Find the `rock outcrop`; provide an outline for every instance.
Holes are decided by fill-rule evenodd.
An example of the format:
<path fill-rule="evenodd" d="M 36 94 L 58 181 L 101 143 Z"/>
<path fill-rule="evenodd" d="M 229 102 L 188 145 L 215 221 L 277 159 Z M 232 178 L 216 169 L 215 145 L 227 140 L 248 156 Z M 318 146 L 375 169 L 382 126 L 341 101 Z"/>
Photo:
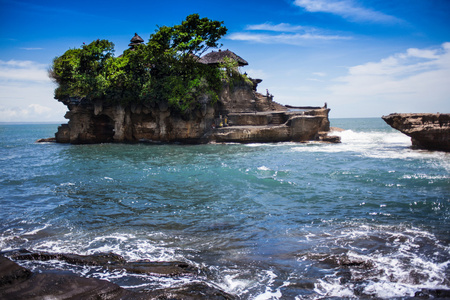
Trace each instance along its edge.
<path fill-rule="evenodd" d="M 401 114 L 396 113 L 381 117 L 384 121 L 392 127 L 411 137 L 412 144 L 413 148 L 431 150 L 450 151 L 450 114 L 444 114 L 436 113 L 438 114 L 426 113 L 413 113 Z"/>
<path fill-rule="evenodd" d="M 107 281 L 96 279 L 79 277 L 71 274 L 58 274 L 50 272 L 46 273 L 34 273 L 12 261 L 7 258 L 0 256 L 0 294 L 2 299 L 100 299 L 146 299 L 136 293 L 131 292 L 121 288 L 117 285 Z"/>
<path fill-rule="evenodd" d="M 136 262 L 127 262 L 120 256 L 109 253 L 86 256 L 71 254 L 58 254 L 35 252 L 30 252 L 26 250 L 20 250 L 2 254 L 6 256 L 0 255 L 0 299 L 7 299 L 131 299 L 224 299 L 236 299 L 233 295 L 228 294 L 221 290 L 198 280 L 199 269 L 182 262 L 150 262 L 146 261 Z M 68 271 L 52 269 L 38 269 L 38 272 L 33 272 L 19 265 L 14 261 L 47 261 L 50 260 L 64 261 L 72 265 L 93 266 L 100 267 L 110 271 L 125 271 L 129 274 L 144 274 L 152 276 L 159 276 L 179 278 L 181 277 L 192 278 L 192 282 L 175 288 L 156 289 L 152 290 L 146 289 L 138 292 L 128 290 L 108 281 L 94 278 L 87 278 L 75 275 Z"/>
<path fill-rule="evenodd" d="M 165 143 L 178 142 L 183 143 L 238 142 L 246 143 L 255 142 L 307 141 L 311 140 L 339 142 L 339 137 L 326 138 L 326 134 L 329 130 L 328 108 L 315 107 L 299 108 L 286 107 L 273 101 L 273 95 L 263 95 L 256 92 L 256 86 L 261 80 L 253 80 L 253 85 L 245 83 L 231 87 L 227 86 L 223 90 L 217 102 L 212 104 L 206 95 L 201 101 L 201 105 L 195 110 L 187 114 L 178 113 L 170 109 L 165 102 L 158 103 L 121 105 L 98 100 L 93 102 L 82 99 L 73 98 L 61 100 L 69 109 L 65 116 L 69 120 L 68 124 L 61 125 L 55 135 L 56 142 L 78 144 L 120 142 L 161 142 Z"/>

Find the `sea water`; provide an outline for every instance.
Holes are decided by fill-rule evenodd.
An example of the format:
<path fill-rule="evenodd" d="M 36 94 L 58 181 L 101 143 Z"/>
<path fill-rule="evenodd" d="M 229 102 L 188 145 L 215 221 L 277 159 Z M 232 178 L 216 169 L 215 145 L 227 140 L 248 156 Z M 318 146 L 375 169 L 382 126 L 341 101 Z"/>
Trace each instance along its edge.
<path fill-rule="evenodd" d="M 75 266 L 57 261 L 24 263 L 30 269 L 53 268 L 70 271 L 83 276 L 105 279 L 136 291 L 148 289 L 181 286 L 193 281 L 203 282 L 245 299 L 312 299 L 326 297 L 410 297 L 423 289 L 450 289 L 450 153 L 410 150 L 411 143 L 408 137 L 390 128 L 380 119 L 334 119 L 332 125 L 346 130 L 333 133 L 342 137 L 342 144 L 300 143 L 178 145 L 123 144 L 74 145 L 34 142 L 38 139 L 53 136 L 58 124 L 0 124 L 0 250 L 5 251 L 20 248 L 58 253 L 92 254 L 112 251 L 128 260 L 183 261 L 198 267 L 202 272 L 199 276 L 170 278 L 116 271 L 108 272 L 98 267 Z"/>

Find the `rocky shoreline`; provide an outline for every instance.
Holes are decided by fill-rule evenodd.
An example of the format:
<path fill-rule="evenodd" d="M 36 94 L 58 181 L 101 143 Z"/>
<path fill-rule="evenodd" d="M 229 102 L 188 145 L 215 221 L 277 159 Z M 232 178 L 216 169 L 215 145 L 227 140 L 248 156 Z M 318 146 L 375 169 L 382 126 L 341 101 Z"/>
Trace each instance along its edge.
<path fill-rule="evenodd" d="M 418 149 L 434 150 L 450 152 L 450 114 L 444 114 L 438 113 L 434 114 L 430 113 L 394 113 L 381 118 L 393 128 L 394 128 L 411 137 L 412 147 Z"/>
<path fill-rule="evenodd" d="M 198 280 L 201 275 L 202 271 L 195 267 L 183 262 L 152 262 L 148 261 L 126 262 L 121 256 L 110 253 L 85 256 L 72 254 L 57 254 L 38 252 L 32 252 L 25 250 L 18 250 L 0 254 L 0 299 L 140 299 L 236 299 L 233 295 L 228 294 L 216 287 Z M 124 271 L 134 274 L 142 274 L 175 278 L 185 277 L 193 279 L 189 283 L 180 287 L 152 290 L 143 290 L 138 292 L 125 289 L 109 281 L 93 278 L 87 278 L 79 276 L 67 271 L 53 269 L 49 270 L 40 270 L 33 272 L 17 263 L 27 261 L 50 261 L 48 260 L 65 262 L 73 265 L 84 266 L 97 266 L 109 271 Z"/>
<path fill-rule="evenodd" d="M 227 293 L 213 285 L 201 280 L 202 271 L 195 267 L 183 262 L 151 262 L 147 261 L 127 262 L 121 256 L 110 253 L 91 255 L 61 254 L 38 252 L 31 252 L 23 249 L 0 253 L 0 298 L 7 300 L 38 299 L 102 299 L 115 300 L 176 299 L 190 300 L 201 299 L 226 300 L 240 299 L 238 297 Z M 190 282 L 181 286 L 150 290 L 146 289 L 139 291 L 131 291 L 109 281 L 93 278 L 88 278 L 76 275 L 71 272 L 58 269 L 38 269 L 34 272 L 18 264 L 28 261 L 50 261 L 60 261 L 79 266 L 97 266 L 109 270 L 121 270 L 129 273 L 176 278 L 183 277 L 191 278 Z M 450 290 L 438 289 L 422 289 L 413 296 L 422 299 L 437 298 L 446 299 L 450 298 Z"/>

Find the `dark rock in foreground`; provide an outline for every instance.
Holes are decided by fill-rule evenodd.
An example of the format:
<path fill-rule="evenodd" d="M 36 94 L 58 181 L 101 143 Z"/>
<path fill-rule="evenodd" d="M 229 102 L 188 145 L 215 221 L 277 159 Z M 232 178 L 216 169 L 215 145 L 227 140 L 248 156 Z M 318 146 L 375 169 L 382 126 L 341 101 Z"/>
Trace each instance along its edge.
<path fill-rule="evenodd" d="M 384 121 L 392 127 L 411 137 L 412 145 L 414 148 L 421 149 L 445 151 L 450 151 L 450 114 L 414 113 L 401 114 L 396 113 L 381 117 Z"/>
<path fill-rule="evenodd" d="M 175 299 L 190 300 L 201 299 L 224 300 L 230 300 L 236 298 L 224 292 L 213 287 L 208 286 L 204 283 L 197 283 L 192 283 L 185 286 L 174 288 L 169 288 L 160 290 L 145 292 L 150 296 L 149 299 Z"/>
<path fill-rule="evenodd" d="M 169 262 L 156 262 L 144 261 L 128 262 L 122 257 L 113 253 L 86 255 L 88 256 L 72 254 L 57 254 L 41 252 L 31 252 L 24 250 L 12 254 L 11 257 L 15 260 L 43 261 L 54 260 L 64 261 L 70 264 L 76 265 L 93 266 L 100 266 L 111 271 L 120 270 L 125 270 L 128 272 L 136 274 L 145 274 L 159 276 L 168 276 L 172 277 L 177 276 L 191 276 L 198 275 L 199 271 L 194 267 L 182 262 L 173 261 Z"/>
<path fill-rule="evenodd" d="M 0 299 L 7 299 L 234 299 L 235 297 L 205 283 L 201 283 L 196 280 L 189 284 L 180 287 L 154 290 L 145 290 L 141 292 L 130 291 L 108 281 L 92 278 L 86 278 L 78 276 L 66 271 L 56 270 L 40 270 L 37 274 L 0 255 Z M 99 266 L 109 270 L 125 270 L 129 273 L 140 274 L 147 274 L 153 276 L 175 277 L 186 276 L 196 279 L 200 270 L 183 262 L 150 262 L 146 261 L 132 262 L 126 262 L 121 256 L 110 253 L 85 256 L 72 254 L 56 254 L 39 252 L 35 253 L 24 250 L 8 252 L 10 258 L 18 261 L 29 260 L 45 261 L 50 260 L 60 260 L 74 265 Z"/>
<path fill-rule="evenodd" d="M 7 258 L 0 256 L 0 294 L 2 299 L 146 299 L 138 294 L 121 288 L 117 285 L 107 281 L 97 279 L 80 277 L 69 274 L 47 273 L 33 273 L 27 269 L 20 266 Z"/>
<path fill-rule="evenodd" d="M 421 299 L 430 299 L 437 298 L 446 299 L 450 299 L 450 290 L 438 289 L 422 289 L 422 290 L 415 293 L 415 297 Z"/>

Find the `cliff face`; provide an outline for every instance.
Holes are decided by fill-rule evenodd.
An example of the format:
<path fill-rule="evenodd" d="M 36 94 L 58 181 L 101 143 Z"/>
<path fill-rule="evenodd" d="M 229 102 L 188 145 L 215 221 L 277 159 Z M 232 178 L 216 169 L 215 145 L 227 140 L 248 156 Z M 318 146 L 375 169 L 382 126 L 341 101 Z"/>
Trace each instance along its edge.
<path fill-rule="evenodd" d="M 255 92 L 252 86 L 244 84 L 232 88 L 228 87 L 222 91 L 219 101 L 212 106 L 208 98 L 203 99 L 201 107 L 187 115 L 172 112 L 165 103 L 142 105 L 112 105 L 101 101 L 91 102 L 74 99 L 69 99 L 62 101 L 69 109 L 65 116 L 69 122 L 60 126 L 56 135 L 56 141 L 62 143 L 74 143 L 136 142 L 143 141 L 192 143 L 223 142 L 258 142 L 303 141 L 324 139 L 324 132 L 329 131 L 328 108 L 319 108 L 294 112 L 283 106 L 273 101 L 271 96 L 264 96 Z"/>
<path fill-rule="evenodd" d="M 65 102 L 69 109 L 65 116 L 70 122 L 59 127 L 56 136 L 56 141 L 62 143 L 94 143 L 117 142 L 136 142 L 146 140 L 152 141 L 173 142 L 198 143 L 205 139 L 204 135 L 213 122 L 214 116 L 214 108 L 207 106 L 198 110 L 187 117 L 180 115 L 173 115 L 166 105 L 162 104 L 152 106 L 138 105 L 123 106 L 105 104 L 99 101 L 94 104 L 80 101 L 70 101 Z"/>
<path fill-rule="evenodd" d="M 399 114 L 395 113 L 382 117 L 384 121 L 392 127 L 411 137 L 413 147 L 420 149 L 450 151 L 450 114 L 413 113 L 405 114 Z"/>
<path fill-rule="evenodd" d="M 300 142 L 313 140 L 335 142 L 339 142 L 338 137 L 327 137 L 326 132 L 329 131 L 328 109 L 323 108 L 319 108 L 315 110 L 304 112 L 278 111 L 271 111 L 251 113 L 233 113 L 228 115 L 228 126 L 215 129 L 212 135 L 212 139 L 218 142 L 238 142 L 242 143 L 263 142 L 280 142 L 293 141 Z"/>

